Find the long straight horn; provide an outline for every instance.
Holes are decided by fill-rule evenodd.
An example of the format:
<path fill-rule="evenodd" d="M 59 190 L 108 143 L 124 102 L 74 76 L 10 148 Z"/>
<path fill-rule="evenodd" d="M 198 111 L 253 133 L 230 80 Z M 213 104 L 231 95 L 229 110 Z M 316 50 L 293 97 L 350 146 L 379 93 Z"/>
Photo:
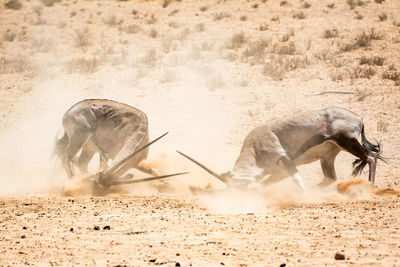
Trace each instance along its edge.
<path fill-rule="evenodd" d="M 180 154 L 196 164 L 202 168 L 210 174 L 212 175 L 221 181 L 225 183 L 226 181 L 226 179 L 225 179 L 220 175 L 206 167 L 204 165 L 190 157 L 191 156 L 186 155 L 183 153 L 179 151 L 176 151 Z"/>
<path fill-rule="evenodd" d="M 152 177 L 144 178 L 140 179 L 136 179 L 118 180 L 113 180 L 111 183 L 111 185 L 120 185 L 136 183 L 151 181 L 156 180 L 163 179 L 174 176 L 183 175 L 188 173 L 189 172 L 186 172 L 182 173 L 178 173 L 165 175 Z"/>
<path fill-rule="evenodd" d="M 119 168 L 125 163 L 129 160 L 134 156 L 157 141 L 169 133 L 167 132 L 140 148 L 117 163 L 111 168 L 104 173 L 104 175 L 110 175 Z"/>

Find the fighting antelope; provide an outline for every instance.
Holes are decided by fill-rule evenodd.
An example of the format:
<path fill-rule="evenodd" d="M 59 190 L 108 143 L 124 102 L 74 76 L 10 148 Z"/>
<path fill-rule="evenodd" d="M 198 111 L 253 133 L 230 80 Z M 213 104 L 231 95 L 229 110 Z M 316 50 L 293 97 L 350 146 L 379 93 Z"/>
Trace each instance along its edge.
<path fill-rule="evenodd" d="M 219 175 L 185 154 L 178 152 L 195 163 L 220 180 L 227 183 L 258 182 L 265 184 L 274 183 L 290 176 L 297 185 L 304 191 L 304 184 L 296 166 L 311 163 L 319 159 L 324 176 L 321 186 L 329 185 L 337 179 L 334 164 L 335 158 L 341 150 L 346 151 L 357 157 L 353 164 L 353 175 L 359 174 L 368 163 L 369 167 L 369 182 L 374 185 L 377 159 L 382 159 L 380 146 L 373 144 L 366 139 L 364 131 L 364 125 L 361 118 L 350 111 L 340 108 L 329 108 L 320 110 L 303 113 L 290 118 L 273 120 L 266 124 L 253 129 L 246 137 L 239 156 L 232 170 Z M 357 140 L 361 133 L 361 143 Z"/>

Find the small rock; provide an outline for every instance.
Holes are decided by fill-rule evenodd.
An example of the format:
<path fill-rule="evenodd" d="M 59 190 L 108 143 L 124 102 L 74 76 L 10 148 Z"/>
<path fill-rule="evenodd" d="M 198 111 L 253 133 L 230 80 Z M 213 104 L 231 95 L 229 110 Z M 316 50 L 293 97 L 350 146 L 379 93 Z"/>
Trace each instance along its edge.
<path fill-rule="evenodd" d="M 103 227 L 103 230 L 109 230 L 112 228 L 108 225 L 107 225 Z"/>
<path fill-rule="evenodd" d="M 286 265 L 286 263 L 282 263 L 281 265 L 280 263 L 280 267 L 285 267 Z"/>
<path fill-rule="evenodd" d="M 175 266 L 178 267 L 180 267 L 181 266 L 179 262 L 176 262 Z"/>
<path fill-rule="evenodd" d="M 24 226 L 23 229 L 26 230 L 28 228 Z"/>
<path fill-rule="evenodd" d="M 149 262 L 156 262 L 156 259 L 150 259 Z"/>
<path fill-rule="evenodd" d="M 70 228 L 70 232 L 73 232 L 75 230 L 72 228 Z"/>
<path fill-rule="evenodd" d="M 23 239 L 26 238 L 26 235 L 21 235 L 22 240 Z"/>
<path fill-rule="evenodd" d="M 336 252 L 335 257 L 334 255 L 335 260 L 345 260 L 345 256 L 343 251 L 339 252 Z"/>
<path fill-rule="evenodd" d="M 94 226 L 94 230 L 100 230 L 100 227 L 98 226 Z"/>

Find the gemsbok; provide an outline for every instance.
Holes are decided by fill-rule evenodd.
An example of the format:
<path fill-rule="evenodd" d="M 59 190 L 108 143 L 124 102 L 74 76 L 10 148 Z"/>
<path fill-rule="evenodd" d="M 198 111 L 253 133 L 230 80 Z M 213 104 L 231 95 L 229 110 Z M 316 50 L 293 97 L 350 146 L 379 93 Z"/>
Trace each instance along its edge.
<path fill-rule="evenodd" d="M 107 188 L 112 185 L 120 185 L 155 180 L 183 174 L 181 173 L 138 179 L 130 179 L 134 176 L 130 173 L 123 176 L 130 168 L 135 168 L 152 175 L 159 175 L 155 169 L 147 169 L 141 166 L 140 162 L 146 158 L 148 154 L 149 146 L 167 134 L 165 134 L 149 143 L 148 122 L 147 115 L 138 109 L 125 104 L 110 100 L 104 99 L 86 99 L 75 104 L 64 114 L 62 122 L 64 130 L 64 134 L 62 138 L 55 141 L 55 147 L 54 152 L 61 160 L 64 168 L 70 178 L 74 175 L 74 169 L 73 164 L 77 166 L 81 173 L 88 173 L 88 165 L 95 153 L 99 153 L 100 157 L 100 170 L 90 179 L 103 188 Z M 107 163 L 111 160 L 114 165 L 110 167 Z"/>
<path fill-rule="evenodd" d="M 258 182 L 264 184 L 274 183 L 290 176 L 300 189 L 304 191 L 303 181 L 296 166 L 310 163 L 319 160 L 323 171 L 324 179 L 319 185 L 326 186 L 332 183 L 337 179 L 334 164 L 335 158 L 341 150 L 346 151 L 358 158 L 353 163 L 353 175 L 360 174 L 365 166 L 369 164 L 369 182 L 374 185 L 377 159 L 382 159 L 380 145 L 369 142 L 365 136 L 363 123 L 361 118 L 350 111 L 340 108 L 328 108 L 320 110 L 302 113 L 289 118 L 273 120 L 252 130 L 245 138 L 240 154 L 232 170 L 219 175 L 192 158 L 178 151 L 182 155 L 192 161 L 223 182 L 236 184 Z M 357 140 L 361 133 L 361 143 Z"/>

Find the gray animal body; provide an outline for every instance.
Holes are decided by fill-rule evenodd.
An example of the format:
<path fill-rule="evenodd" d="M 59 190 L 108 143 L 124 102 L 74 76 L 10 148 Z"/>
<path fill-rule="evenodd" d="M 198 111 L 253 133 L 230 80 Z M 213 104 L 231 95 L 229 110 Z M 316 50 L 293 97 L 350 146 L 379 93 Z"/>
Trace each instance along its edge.
<path fill-rule="evenodd" d="M 239 156 L 234 165 L 232 171 L 219 175 L 200 164 L 205 169 L 216 177 L 225 182 L 236 181 L 260 182 L 265 184 L 277 182 L 290 176 L 299 187 L 304 190 L 303 182 L 296 166 L 310 163 L 319 160 L 324 174 L 324 179 L 319 185 L 328 185 L 337 179 L 334 165 L 335 159 L 340 151 L 346 151 L 358 158 L 353 163 L 353 175 L 359 174 L 368 163 L 369 167 L 369 180 L 373 185 L 375 181 L 376 163 L 381 154 L 380 146 L 371 143 L 365 138 L 364 125 L 361 118 L 350 111 L 340 108 L 328 108 L 299 114 L 290 118 L 276 119 L 254 129 L 246 136 Z M 195 160 L 181 153 L 188 158 L 198 164 Z M 361 134 L 361 143 L 358 139 Z"/>
<path fill-rule="evenodd" d="M 61 160 L 65 170 L 70 177 L 74 176 L 73 167 L 74 163 L 82 173 L 88 172 L 88 165 L 94 154 L 98 152 L 100 156 L 101 169 L 105 170 L 109 168 L 107 163 L 110 159 L 115 162 L 121 160 L 140 147 L 141 147 L 149 142 L 148 123 L 147 116 L 140 110 L 125 104 L 110 100 L 102 99 L 88 99 L 77 103 L 68 110 L 63 117 L 62 123 L 65 132 L 63 137 L 55 142 L 55 153 Z M 139 167 L 139 163 L 148 156 L 148 147 L 137 155 L 129 160 L 115 173 L 115 177 L 119 177 L 130 168 L 136 168 L 149 173 L 152 172 Z M 81 151 L 77 160 L 76 155 Z"/>

